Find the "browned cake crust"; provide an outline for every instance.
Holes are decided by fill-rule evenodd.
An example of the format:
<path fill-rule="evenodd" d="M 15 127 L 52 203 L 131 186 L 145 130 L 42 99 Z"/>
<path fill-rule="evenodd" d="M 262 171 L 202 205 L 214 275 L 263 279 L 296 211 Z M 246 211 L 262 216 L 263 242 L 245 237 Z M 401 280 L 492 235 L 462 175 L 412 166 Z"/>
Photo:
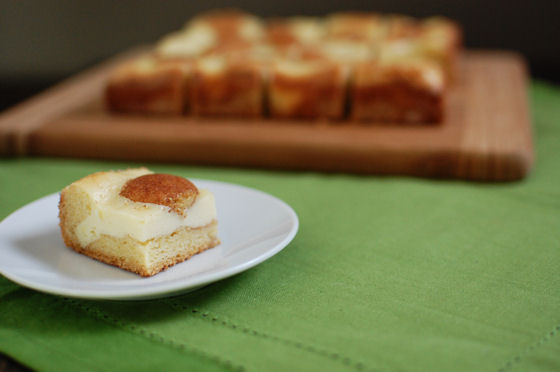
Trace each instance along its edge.
<path fill-rule="evenodd" d="M 203 247 L 196 251 L 185 253 L 167 261 L 163 262 L 158 266 L 151 270 L 147 270 L 143 267 L 130 264 L 125 260 L 121 258 L 105 255 L 99 252 L 89 250 L 78 245 L 68 244 L 66 245 L 78 253 L 83 254 L 98 261 L 138 274 L 143 277 L 149 277 L 167 269 L 172 266 L 185 261 L 195 255 L 213 247 L 219 244 L 218 240 L 205 247 Z M 123 243 L 115 242 L 115 244 L 121 244 Z"/>

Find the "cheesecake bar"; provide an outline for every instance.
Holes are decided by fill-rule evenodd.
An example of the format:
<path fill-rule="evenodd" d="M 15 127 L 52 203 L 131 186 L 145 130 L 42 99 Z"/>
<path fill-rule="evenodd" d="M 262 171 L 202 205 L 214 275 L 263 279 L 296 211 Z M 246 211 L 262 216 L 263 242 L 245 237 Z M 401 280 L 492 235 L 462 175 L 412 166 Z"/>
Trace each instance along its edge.
<path fill-rule="evenodd" d="M 113 71 L 108 80 L 105 90 L 105 97 L 108 108 L 115 112 L 133 112 L 147 114 L 173 114 L 180 115 L 188 109 L 189 83 L 190 79 L 191 65 L 188 61 L 172 60 L 161 60 L 152 56 L 147 56 L 123 64 Z"/>
<path fill-rule="evenodd" d="M 291 118 L 324 119 L 338 120 L 342 118 L 344 113 L 348 70 L 336 63 L 323 60 L 307 59 L 309 60 L 279 60 L 274 63 L 270 72 L 270 80 L 268 86 L 268 107 L 271 118 Z"/>
<path fill-rule="evenodd" d="M 151 276 L 194 255 L 219 244 L 217 233 L 217 215 L 213 193 L 207 190 L 200 190 L 187 179 L 177 176 L 165 174 L 156 174 L 145 168 L 118 171 L 100 172 L 92 174 L 74 182 L 61 191 L 59 210 L 60 227 L 63 239 L 67 246 L 78 252 L 105 263 L 145 276 Z"/>
<path fill-rule="evenodd" d="M 261 65 L 250 60 L 236 57 L 218 54 L 199 59 L 194 66 L 191 93 L 190 105 L 194 116 L 212 116 L 245 117 L 250 118 L 262 116 L 263 112 L 264 73 Z"/>
<path fill-rule="evenodd" d="M 381 61 L 365 62 L 356 66 L 353 77 L 353 84 L 351 88 L 351 98 L 352 102 L 350 118 L 355 121 L 405 123 L 428 123 L 439 122 L 443 119 L 444 109 L 444 99 L 445 77 L 443 70 L 435 63 L 425 60 L 411 60 L 405 59 L 392 61 L 391 63 Z"/>

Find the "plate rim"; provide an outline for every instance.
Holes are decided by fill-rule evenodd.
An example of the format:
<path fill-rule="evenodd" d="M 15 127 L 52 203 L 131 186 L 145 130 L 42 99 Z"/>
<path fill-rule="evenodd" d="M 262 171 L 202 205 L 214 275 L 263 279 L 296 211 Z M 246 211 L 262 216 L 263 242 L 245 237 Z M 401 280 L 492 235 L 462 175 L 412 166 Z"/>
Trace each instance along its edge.
<path fill-rule="evenodd" d="M 289 215 L 292 226 L 290 230 L 283 239 L 272 247 L 246 261 L 227 269 L 222 269 L 215 272 L 196 274 L 187 281 L 187 286 L 182 280 L 174 280 L 169 282 L 155 283 L 145 288 L 117 289 L 109 293 L 105 290 L 90 290 L 63 288 L 50 285 L 45 285 L 37 281 L 29 280 L 24 276 L 13 275 L 0 267 L 0 275 L 13 282 L 24 287 L 48 294 L 74 298 L 97 300 L 140 300 L 160 298 L 176 295 L 193 291 L 204 286 L 233 276 L 250 269 L 269 259 L 284 249 L 295 237 L 299 229 L 299 219 L 297 214 L 291 206 L 281 199 L 267 192 L 248 186 L 228 182 L 205 179 L 189 178 L 193 183 L 209 183 L 259 194 L 276 202 Z M 0 229 L 4 222 L 23 210 L 29 208 L 34 204 L 47 199 L 59 199 L 60 191 L 37 198 L 12 212 L 0 221 Z M 6 241 L 0 237 L 0 244 Z M 115 266 L 114 270 L 123 270 Z M 138 277 L 138 281 L 146 278 Z M 61 238 L 61 243 L 66 248 Z"/>

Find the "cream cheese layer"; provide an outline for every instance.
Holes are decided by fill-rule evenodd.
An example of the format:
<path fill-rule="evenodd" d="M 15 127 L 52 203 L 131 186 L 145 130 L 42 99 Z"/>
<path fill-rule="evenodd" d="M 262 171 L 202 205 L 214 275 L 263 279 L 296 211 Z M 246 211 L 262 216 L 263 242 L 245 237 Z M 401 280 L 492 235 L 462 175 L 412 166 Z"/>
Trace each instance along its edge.
<path fill-rule="evenodd" d="M 157 204 L 136 202 L 120 195 L 120 190 L 127 181 L 145 174 L 151 174 L 149 170 L 143 168 L 118 172 L 109 172 L 97 175 L 92 180 L 84 179 L 74 184 L 90 197 L 90 214 L 76 227 L 76 235 L 82 246 L 86 246 L 97 239 L 102 235 L 106 235 L 119 238 L 129 236 L 141 242 L 170 234 L 179 229 L 185 227 L 195 228 L 207 225 L 217 218 L 214 196 L 209 190 L 200 190 L 194 204 L 186 210 L 186 217 L 176 213 L 168 207 Z"/>

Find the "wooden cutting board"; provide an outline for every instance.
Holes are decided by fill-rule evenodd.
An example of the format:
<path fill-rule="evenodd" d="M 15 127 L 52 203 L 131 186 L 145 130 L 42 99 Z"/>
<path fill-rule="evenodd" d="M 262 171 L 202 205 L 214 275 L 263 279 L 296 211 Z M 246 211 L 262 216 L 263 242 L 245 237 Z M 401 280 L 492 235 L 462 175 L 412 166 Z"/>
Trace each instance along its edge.
<path fill-rule="evenodd" d="M 416 176 L 491 181 L 508 181 L 521 179 L 527 175 L 533 164 L 532 134 L 526 94 L 527 74 L 523 58 L 514 53 L 490 51 L 467 51 L 461 58 L 459 78 L 448 99 L 445 123 L 435 125 L 401 125 L 279 121 L 266 120 L 250 121 L 226 119 L 194 119 L 186 117 L 148 117 L 110 114 L 104 109 L 102 95 L 105 79 L 114 64 L 132 56 L 136 51 L 116 58 L 59 85 L 0 115 L 0 154 L 7 156 L 55 156 L 215 165 L 224 165 L 335 172 L 412 175 Z"/>

